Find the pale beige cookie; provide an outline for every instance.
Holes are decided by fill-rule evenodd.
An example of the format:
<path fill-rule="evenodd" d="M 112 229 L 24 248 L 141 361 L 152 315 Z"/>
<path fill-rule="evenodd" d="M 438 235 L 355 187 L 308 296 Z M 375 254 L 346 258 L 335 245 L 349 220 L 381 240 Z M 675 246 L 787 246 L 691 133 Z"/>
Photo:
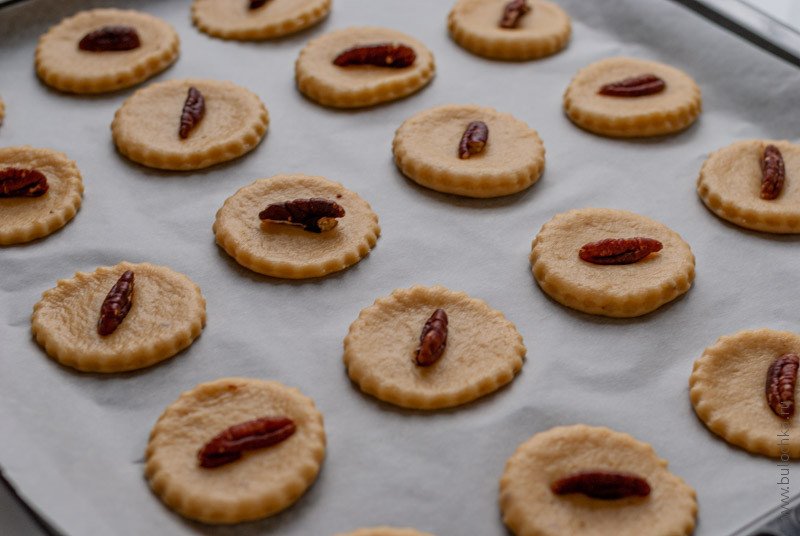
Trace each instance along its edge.
<path fill-rule="evenodd" d="M 267 0 L 263 6 L 249 10 L 250 0 L 194 0 L 192 7 L 192 20 L 200 30 L 210 35 L 224 39 L 247 40 L 257 40 L 274 38 L 297 32 L 318 23 L 327 16 L 331 8 L 332 0 Z"/>
<path fill-rule="evenodd" d="M 380 233 L 377 216 L 366 201 L 340 184 L 321 177 L 298 174 L 287 174 L 259 180 L 239 190 L 225 202 L 217 213 L 213 229 L 218 244 L 241 265 L 259 273 L 275 277 L 295 279 L 317 277 L 342 270 L 362 259 L 375 244 Z M 258 214 L 271 204 L 310 198 L 324 198 L 335 202 L 345 209 L 345 214 L 332 230 L 316 233 L 295 226 L 261 222 Z"/>
<path fill-rule="evenodd" d="M 100 267 L 93 273 L 78 272 L 72 279 L 59 280 L 55 287 L 43 293 L 42 298 L 35 306 L 32 318 L 32 331 L 37 341 L 53 359 L 64 365 L 83 371 L 100 372 L 118 372 L 142 368 L 171 357 L 190 345 L 200 334 L 205 323 L 205 301 L 198 286 L 187 277 L 166 267 L 146 263 L 138 264 L 123 262 L 112 267 Z M 114 332 L 104 336 L 99 335 L 97 327 L 102 304 L 109 292 L 123 273 L 128 270 L 134 271 L 134 287 L 130 311 Z"/>
<path fill-rule="evenodd" d="M 429 533 L 425 533 L 409 528 L 396 528 L 385 526 L 378 526 L 376 527 L 364 528 L 348 533 L 342 533 L 334 536 L 435 536 Z"/>
<path fill-rule="evenodd" d="M 600 135 L 623 138 L 656 136 L 678 132 L 686 128 L 696 120 L 701 111 L 701 92 L 694 80 L 681 70 L 661 63 L 625 57 L 615 57 L 598 61 L 579 71 L 568 86 L 563 98 L 563 106 L 568 117 L 578 126 Z M 646 74 L 652 74 L 662 79 L 666 85 L 664 90 L 656 94 L 633 97 L 605 96 L 598 93 L 602 86 Z"/>
<path fill-rule="evenodd" d="M 103 93 L 133 86 L 164 70 L 177 59 L 179 52 L 179 36 L 168 23 L 156 17 L 139 11 L 106 8 L 83 11 L 61 21 L 41 37 L 36 50 L 35 61 L 37 74 L 48 85 L 62 91 L 77 93 Z M 131 50 L 94 52 L 80 49 L 78 45 L 82 38 L 89 33 L 104 27 L 120 25 L 133 27 L 139 35 L 140 46 Z"/>
<path fill-rule="evenodd" d="M 145 476 L 154 492 L 171 508 L 186 517 L 207 523 L 228 524 L 268 517 L 287 508 L 297 501 L 316 479 L 324 457 L 326 441 L 322 416 L 311 399 L 295 388 L 288 387 L 278 382 L 243 378 L 224 378 L 199 385 L 183 394 L 164 411 L 152 430 L 146 452 Z M 232 426 L 263 417 L 287 417 L 294 422 L 295 432 L 285 440 L 275 445 L 246 452 L 237 460 L 211 469 L 199 466 L 198 452 L 213 438 Z"/>
<path fill-rule="evenodd" d="M 393 151 L 396 164 L 404 174 L 419 184 L 438 191 L 482 198 L 506 195 L 524 190 L 540 178 L 545 165 L 545 149 L 536 131 L 511 115 L 499 112 L 491 108 L 472 105 L 445 105 L 420 112 L 405 121 L 396 132 L 393 143 Z M 482 121 L 488 126 L 488 140 L 483 150 L 465 159 L 460 158 L 458 148 L 467 127 L 473 121 Z"/>
<path fill-rule="evenodd" d="M 800 354 L 800 335 L 790 332 L 767 329 L 741 331 L 729 336 L 720 337 L 715 344 L 705 349 L 703 355 L 695 362 L 689 382 L 691 401 L 698 416 L 708 428 L 728 442 L 754 453 L 775 457 L 788 453 L 792 458 L 800 456 L 800 438 L 798 434 L 798 413 L 786 420 L 776 415 L 769 406 L 766 396 L 766 381 L 768 368 L 778 358 L 788 353 Z"/>
<path fill-rule="evenodd" d="M 614 317 L 632 317 L 642 315 L 654 310 L 689 290 L 695 275 L 695 261 L 689 245 L 676 233 L 664 225 L 643 216 L 622 210 L 594 208 L 584 208 L 558 214 L 543 226 L 533 242 L 530 259 L 534 277 L 544 292 L 563 305 L 588 313 Z M 600 265 L 582 260 L 578 255 L 582 246 L 609 238 L 630 238 L 634 237 L 652 238 L 661 242 L 664 248 L 632 264 L 616 265 Z"/>
<path fill-rule="evenodd" d="M 564 10 L 554 3 L 543 0 L 527 0 L 531 10 L 521 17 L 515 28 L 502 28 L 499 23 L 509 0 L 458 0 L 448 16 L 448 26 L 451 36 L 459 45 L 475 54 L 489 58 L 505 60 L 531 60 L 555 54 L 564 48 L 570 39 L 571 31 L 570 17 Z"/>
<path fill-rule="evenodd" d="M 65 154 L 49 149 L 42 149 L 25 146 L 0 148 L 0 172 L 9 168 L 37 170 L 44 175 L 47 181 L 48 189 L 45 194 L 37 197 L 0 197 L 0 246 L 26 242 L 46 236 L 61 228 L 74 217 L 81 205 L 83 189 L 82 177 L 75 162 L 69 159 Z"/>
<path fill-rule="evenodd" d="M 174 170 L 200 169 L 236 158 L 250 151 L 258 145 L 267 129 L 269 119 L 267 109 L 256 94 L 231 82 L 211 80 L 185 79 L 156 83 L 139 90 L 126 100 L 116 113 L 111 126 L 113 139 L 120 153 L 137 162 L 150 167 Z M 202 93 L 205 103 L 205 111 L 203 117 L 184 139 L 179 136 L 181 114 L 190 87 L 194 87 Z"/>
<path fill-rule="evenodd" d="M 667 470 L 667 461 L 658 457 L 651 445 L 637 440 L 631 436 L 602 427 L 582 425 L 556 427 L 537 434 L 520 445 L 507 462 L 500 484 L 500 505 L 505 523 L 516 536 L 685 536 L 691 534 L 695 526 L 697 504 L 695 491 L 680 478 Z M 589 471 L 603 471 L 629 473 L 645 479 L 652 490 L 647 497 L 633 497 L 611 500 L 594 499 L 582 494 L 556 495 L 550 488 L 554 482 L 577 473 Z"/>
<path fill-rule="evenodd" d="M 773 233 L 800 233 L 800 146 L 787 141 L 771 140 L 748 140 L 734 143 L 711 154 L 702 166 L 697 184 L 698 194 L 707 207 L 719 217 L 744 228 Z M 764 148 L 771 144 L 778 148 L 784 160 L 786 179 L 781 192 L 776 199 L 769 200 L 761 199 L 760 195 L 763 172 L 761 166 Z"/>
<path fill-rule="evenodd" d="M 328 33 L 309 42 L 300 53 L 295 66 L 297 88 L 309 98 L 323 105 L 339 108 L 363 107 L 399 99 L 417 91 L 430 82 L 434 75 L 435 68 L 433 55 L 423 43 L 408 35 L 392 29 L 376 27 L 352 27 Z M 412 48 L 416 55 L 413 64 L 402 68 L 381 67 L 369 65 L 353 65 L 345 67 L 334 65 L 333 60 L 341 53 L 353 47 L 386 43 L 402 44 Z"/>
<path fill-rule="evenodd" d="M 436 409 L 464 404 L 496 390 L 511 381 L 521 369 L 526 351 L 522 338 L 514 325 L 485 302 L 440 286 L 429 287 L 415 286 L 409 289 L 397 289 L 389 296 L 377 299 L 374 304 L 364 309 L 350 327 L 344 342 L 344 362 L 350 378 L 365 392 L 387 402 L 400 406 L 419 409 Z M 423 327 L 435 310 L 444 309 L 448 318 L 448 330 L 446 346 L 440 358 L 430 366 L 418 366 L 415 360 Z"/>

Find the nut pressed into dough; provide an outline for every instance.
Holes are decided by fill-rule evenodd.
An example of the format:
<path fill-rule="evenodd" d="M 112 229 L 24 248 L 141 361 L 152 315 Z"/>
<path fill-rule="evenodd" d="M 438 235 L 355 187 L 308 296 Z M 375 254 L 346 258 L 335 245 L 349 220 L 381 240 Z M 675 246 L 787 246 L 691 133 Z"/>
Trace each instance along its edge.
<path fill-rule="evenodd" d="M 205 301 L 198 286 L 187 277 L 166 267 L 146 263 L 138 264 L 124 262 L 110 267 L 100 267 L 93 273 L 77 272 L 72 279 L 59 280 L 55 287 L 43 293 L 42 298 L 35 306 L 32 318 L 32 331 L 37 341 L 51 357 L 63 365 L 90 372 L 120 372 L 146 367 L 173 356 L 190 345 L 202 330 L 206 320 Z M 98 335 L 97 326 L 102 304 L 119 277 L 127 270 L 134 271 L 134 288 L 131 307 L 126 317 L 112 334 L 104 336 Z"/>
<path fill-rule="evenodd" d="M 179 52 L 179 36 L 168 23 L 156 17 L 139 11 L 106 8 L 83 11 L 61 21 L 40 38 L 35 55 L 36 70 L 40 78 L 48 85 L 62 91 L 76 93 L 103 93 L 133 86 L 164 70 L 177 59 Z M 106 26 L 124 25 L 133 27 L 138 33 L 141 45 L 135 49 L 124 51 L 91 52 L 79 49 L 78 44 L 85 35 Z"/>
<path fill-rule="evenodd" d="M 585 208 L 558 214 L 544 224 L 532 244 L 531 260 L 533 275 L 544 292 L 563 305 L 588 313 L 614 317 L 632 317 L 645 314 L 676 298 L 690 289 L 695 273 L 695 261 L 689 245 L 676 233 L 664 225 L 646 217 L 622 210 L 594 208 Z M 655 239 L 663 243 L 663 249 L 633 264 L 619 265 L 600 265 L 580 260 L 578 253 L 582 245 L 610 238 L 627 238 L 642 237 Z"/>
<path fill-rule="evenodd" d="M 490 308 L 486 302 L 440 286 L 428 287 L 416 286 L 409 289 L 397 289 L 389 296 L 377 299 L 374 304 L 364 309 L 350 327 L 344 342 L 344 363 L 351 379 L 365 392 L 387 402 L 400 406 L 419 409 L 436 409 L 464 404 L 491 392 L 510 382 L 521 369 L 526 351 L 522 338 L 515 326 L 498 311 Z M 448 317 L 448 331 L 446 347 L 440 359 L 430 366 L 417 366 L 415 359 L 422 327 L 437 308 L 444 309 Z"/>
<path fill-rule="evenodd" d="M 563 105 L 568 118 L 582 128 L 600 135 L 623 138 L 656 136 L 678 132 L 690 126 L 701 113 L 701 92 L 694 80 L 681 70 L 661 63 L 625 57 L 615 57 L 598 61 L 579 71 L 572 80 L 563 96 Z M 635 97 L 622 97 L 601 95 L 597 92 L 604 85 L 645 74 L 654 74 L 666 82 L 666 88 L 657 94 Z"/>
<path fill-rule="evenodd" d="M 520 445 L 507 462 L 500 484 L 500 505 L 505 523 L 516 536 L 646 536 L 684 536 L 693 533 L 697 512 L 696 492 L 680 478 L 667 470 L 667 462 L 657 456 L 651 445 L 637 440 L 631 436 L 602 427 L 580 425 L 557 427 L 537 434 Z M 595 499 L 579 494 L 555 495 L 550 488 L 553 482 L 579 472 L 596 470 L 630 473 L 645 479 L 651 487 L 650 496 L 608 500 Z"/>
<path fill-rule="evenodd" d="M 516 28 L 509 29 L 500 27 L 499 23 L 508 0 L 458 0 L 448 16 L 448 26 L 451 36 L 459 45 L 475 54 L 493 59 L 510 60 L 529 60 L 536 59 L 557 53 L 567 45 L 571 34 L 570 18 L 564 10 L 554 3 L 543 0 L 529 0 L 530 11 L 520 18 Z"/>
<path fill-rule="evenodd" d="M 176 170 L 200 169 L 236 158 L 254 149 L 262 139 L 269 123 L 268 111 L 257 95 L 247 89 L 225 81 L 184 79 L 156 83 L 139 90 L 126 100 L 116 113 L 111 126 L 113 139 L 120 153 L 134 161 L 153 168 Z M 205 114 L 184 140 L 178 134 L 182 110 L 190 87 L 195 87 L 202 93 L 205 103 Z"/>
<path fill-rule="evenodd" d="M 218 212 L 213 227 L 217 243 L 240 264 L 256 272 L 275 277 L 295 279 L 317 277 L 345 269 L 361 260 L 374 246 L 380 233 L 377 216 L 366 201 L 340 184 L 321 177 L 298 174 L 287 174 L 259 180 L 240 189 L 224 203 Z M 332 230 L 316 233 L 307 231 L 297 226 L 261 222 L 258 214 L 270 204 L 308 198 L 323 198 L 334 201 L 344 208 L 345 215 Z"/>
<path fill-rule="evenodd" d="M 146 452 L 145 476 L 154 492 L 171 508 L 186 517 L 213 524 L 230 524 L 267 517 L 287 508 L 297 501 L 317 478 L 324 457 L 326 441 L 322 416 L 311 399 L 295 388 L 288 387 L 278 382 L 244 378 L 223 378 L 198 385 L 184 393 L 164 411 L 152 430 Z M 237 461 L 213 468 L 199 466 L 198 452 L 210 440 L 231 426 L 262 417 L 288 417 L 294 421 L 297 430 L 288 439 L 269 447 L 245 452 Z"/>
<path fill-rule="evenodd" d="M 8 245 L 22 243 L 46 236 L 61 228 L 74 217 L 81 205 L 83 190 L 82 178 L 75 162 L 69 159 L 65 154 L 49 149 L 34 148 L 27 146 L 0 148 L 0 170 L 7 168 L 36 169 L 46 177 L 49 189 L 44 195 L 37 197 L 18 197 L 0 198 L 0 245 Z"/>
<path fill-rule="evenodd" d="M 192 20 L 200 30 L 210 35 L 224 39 L 247 40 L 258 40 L 274 38 L 297 32 L 318 23 L 327 16 L 331 8 L 332 0 L 270 0 L 263 6 L 256 9 L 249 9 L 250 0 L 194 0 L 192 7 Z"/>
<path fill-rule="evenodd" d="M 393 151 L 396 164 L 402 173 L 421 185 L 438 191 L 480 198 L 493 197 L 511 194 L 526 189 L 540 178 L 545 165 L 545 149 L 536 131 L 511 115 L 499 112 L 491 108 L 472 105 L 445 105 L 420 112 L 408 119 L 398 128 L 393 141 Z M 467 126 L 471 121 L 483 121 L 488 126 L 488 140 L 483 150 L 467 159 L 459 159 L 458 146 Z"/>
<path fill-rule="evenodd" d="M 773 233 L 800 233 L 800 145 L 778 140 L 748 140 L 734 143 L 711 154 L 702 166 L 697 184 L 697 191 L 704 204 L 719 217 L 744 228 Z M 782 191 L 776 199 L 766 200 L 760 198 L 762 175 L 761 163 L 765 146 L 772 144 L 778 148 L 784 160 L 786 178 Z"/>
<path fill-rule="evenodd" d="M 375 527 L 364 528 L 351 532 L 338 534 L 334 536 L 435 536 L 429 533 L 424 533 L 411 528 L 397 528 L 386 526 L 377 526 Z"/>
<path fill-rule="evenodd" d="M 689 382 L 691 401 L 698 416 L 710 430 L 728 442 L 751 452 L 772 457 L 788 454 L 793 458 L 800 456 L 800 438 L 798 434 L 798 413 L 786 421 L 774 413 L 767 402 L 765 388 L 768 369 L 774 360 L 788 353 L 800 354 L 800 335 L 790 332 L 767 329 L 741 331 L 729 336 L 720 337 L 715 344 L 705 349 L 702 356 L 695 362 Z"/>
<path fill-rule="evenodd" d="M 300 53 L 295 66 L 297 88 L 309 98 L 323 105 L 338 108 L 364 107 L 399 99 L 417 91 L 430 82 L 434 75 L 435 68 L 433 55 L 423 43 L 408 35 L 392 29 L 376 27 L 352 27 L 328 33 L 309 42 Z M 365 65 L 341 67 L 334 65 L 333 61 L 341 52 L 357 46 L 381 44 L 384 43 L 403 44 L 412 48 L 417 55 L 413 65 L 402 68 L 394 68 Z"/>

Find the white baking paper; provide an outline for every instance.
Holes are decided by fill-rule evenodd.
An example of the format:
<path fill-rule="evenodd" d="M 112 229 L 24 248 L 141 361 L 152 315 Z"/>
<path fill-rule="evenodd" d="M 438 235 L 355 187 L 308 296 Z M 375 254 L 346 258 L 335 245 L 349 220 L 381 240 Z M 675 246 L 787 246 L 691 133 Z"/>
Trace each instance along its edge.
<path fill-rule="evenodd" d="M 76 218 L 58 233 L 29 245 L 0 248 L 0 466 L 22 497 L 59 531 L 69 535 L 279 534 L 283 536 L 322 536 L 376 524 L 411 526 L 440 535 L 506 535 L 498 508 L 498 483 L 506 460 L 523 440 L 552 426 L 579 423 L 608 426 L 650 443 L 699 494 L 699 536 L 726 534 L 780 503 L 776 460 L 749 454 L 718 439 L 695 417 L 686 386 L 695 359 L 720 336 L 751 327 L 798 330 L 798 237 L 752 233 L 720 221 L 705 208 L 694 191 L 698 171 L 708 152 L 745 138 L 795 138 L 800 120 L 800 71 L 667 0 L 559 0 L 573 18 L 573 39 L 565 51 L 542 61 L 519 63 L 492 62 L 463 51 L 448 36 L 445 23 L 451 0 L 337 0 L 326 22 L 292 37 L 260 43 L 228 42 L 206 36 L 190 25 L 190 1 L 122 1 L 32 0 L 0 10 L 0 92 L 7 106 L 0 146 L 27 144 L 61 150 L 77 161 L 85 180 L 85 201 Z M 230 80 L 257 92 L 270 110 L 268 137 L 253 152 L 233 162 L 197 172 L 160 172 L 131 163 L 115 151 L 108 129 L 114 112 L 135 89 L 90 98 L 53 92 L 38 81 L 32 65 L 36 40 L 49 26 L 80 9 L 104 5 L 136 7 L 167 19 L 181 34 L 179 62 L 152 81 L 194 76 Z M 143 476 L 143 454 L 151 427 L 166 405 L 197 384 L 226 375 L 276 379 L 311 395 L 324 415 L 329 446 L 319 480 L 295 506 L 267 520 L 225 529 L 191 523 L 172 513 L 151 493 Z M 515 381 L 497 393 L 464 407 L 430 413 L 401 410 L 364 395 L 349 381 L 342 363 L 342 340 L 361 309 L 397 288 L 417 284 L 443 284 L 486 300 L 517 324 L 528 348 L 527 362 Z M 165 264 L 198 282 L 208 300 L 208 324 L 201 337 L 185 352 L 157 366 L 127 374 L 82 374 L 55 364 L 31 338 L 29 317 L 35 301 L 59 279 L 124 260 Z M 572 311 L 547 298 L 534 283 L 527 256 L 538 228 L 558 212 L 589 206 L 627 209 L 660 220 L 682 235 L 697 256 L 697 280 L 687 295 L 645 317 L 617 321 Z M 322 279 L 296 282 L 265 278 L 239 266 L 215 245 L 211 227 L 217 208 L 241 186 L 284 171 L 323 175 L 359 193 L 379 213 L 383 234 L 371 254 L 351 269 Z M 538 130 L 548 151 L 543 179 L 523 193 L 495 200 L 473 200 L 440 194 L 415 185 L 395 170 L 390 149 L 394 130 L 413 113 L 444 103 L 476 103 L 514 114 Z M 560 97 L 576 70 L 592 62 L 616 54 L 667 62 L 690 73 L 703 89 L 704 111 L 697 124 L 678 136 L 638 142 L 607 139 L 579 130 L 563 116 Z M 305 99 L 293 86 L 294 61 L 306 41 L 325 32 L 359 24 L 396 28 L 423 40 L 435 54 L 438 73 L 430 86 L 405 100 L 361 111 L 327 110 Z"/>

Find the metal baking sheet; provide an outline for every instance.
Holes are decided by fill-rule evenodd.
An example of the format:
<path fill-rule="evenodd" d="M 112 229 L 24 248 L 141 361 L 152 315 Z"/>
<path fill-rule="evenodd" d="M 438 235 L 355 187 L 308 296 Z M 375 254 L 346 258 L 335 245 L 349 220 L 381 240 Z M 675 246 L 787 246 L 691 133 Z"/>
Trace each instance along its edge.
<path fill-rule="evenodd" d="M 83 206 L 74 221 L 52 236 L 28 245 L 0 249 L 0 467 L 17 491 L 46 521 L 62 534 L 237 534 L 326 535 L 374 524 L 412 526 L 438 534 L 506 535 L 497 506 L 498 482 L 507 458 L 528 436 L 553 426 L 580 423 L 608 426 L 653 444 L 674 471 L 698 490 L 700 536 L 728 534 L 781 503 L 776 460 L 748 454 L 719 440 L 697 420 L 689 402 L 687 384 L 693 361 L 719 336 L 750 327 L 798 330 L 797 237 L 748 232 L 720 221 L 703 207 L 693 187 L 706 154 L 741 138 L 795 138 L 800 100 L 800 71 L 672 2 L 559 0 L 573 18 L 574 35 L 568 50 L 545 60 L 525 63 L 492 62 L 471 55 L 450 41 L 444 24 L 452 2 L 339 0 L 324 24 L 285 39 L 260 43 L 225 42 L 200 34 L 190 24 L 188 1 L 91 2 L 71 0 L 32 0 L 0 10 L 0 91 L 8 110 L 0 132 L 1 146 L 28 144 L 62 150 L 77 161 L 87 186 Z M 32 64 L 36 39 L 52 24 L 80 9 L 102 5 L 135 7 L 169 20 L 181 34 L 182 50 L 179 62 L 154 80 L 195 76 L 231 80 L 257 92 L 269 108 L 272 123 L 265 141 L 249 156 L 199 172 L 163 173 L 133 164 L 115 152 L 108 128 L 115 111 L 134 89 L 89 98 L 54 93 L 37 81 Z M 295 506 L 272 518 L 227 529 L 190 523 L 163 507 L 143 479 L 143 454 L 150 429 L 162 410 L 184 390 L 222 375 L 277 379 L 312 396 L 325 416 L 329 447 L 319 480 Z M 363 395 L 349 381 L 341 362 L 342 340 L 359 311 L 378 297 L 411 284 L 442 284 L 484 299 L 516 323 L 529 349 L 526 364 L 515 381 L 499 392 L 464 407 L 430 413 L 400 410 Z M 53 363 L 30 337 L 29 318 L 34 302 L 59 279 L 123 260 L 155 262 L 184 272 L 200 285 L 208 301 L 208 326 L 189 350 L 155 367 L 122 375 L 81 374 Z M 576 313 L 548 299 L 535 285 L 528 262 L 530 243 L 542 224 L 558 212 L 588 206 L 628 209 L 664 222 L 688 240 L 697 258 L 697 280 L 686 296 L 638 319 L 616 320 Z M 372 254 L 351 269 L 323 279 L 295 282 L 265 278 L 240 267 L 215 245 L 210 228 L 217 208 L 240 186 L 283 171 L 320 174 L 345 184 L 370 202 L 380 217 L 383 234 Z M 515 114 L 538 130 L 547 148 L 547 168 L 541 181 L 523 193 L 495 200 L 470 200 L 432 192 L 407 181 L 393 166 L 390 147 L 394 129 L 414 112 L 444 103 L 477 103 Z M 293 88 L 293 63 L 306 41 L 325 32 L 353 25 L 382 25 L 420 37 L 436 55 L 438 74 L 428 89 L 402 101 L 361 111 L 330 111 L 308 101 Z M 598 59 L 622 54 L 668 62 L 692 74 L 703 89 L 704 111 L 698 123 L 678 136 L 644 141 L 609 140 L 579 130 L 562 115 L 561 95 L 576 70 Z"/>

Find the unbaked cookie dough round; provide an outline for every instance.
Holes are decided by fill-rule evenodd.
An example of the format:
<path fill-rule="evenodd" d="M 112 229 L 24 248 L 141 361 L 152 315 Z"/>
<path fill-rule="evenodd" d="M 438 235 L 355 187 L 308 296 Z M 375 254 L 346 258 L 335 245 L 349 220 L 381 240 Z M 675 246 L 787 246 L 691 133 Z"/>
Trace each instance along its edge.
<path fill-rule="evenodd" d="M 177 59 L 179 52 L 179 38 L 175 30 L 166 22 L 149 14 L 137 11 L 104 8 L 83 11 L 61 21 L 41 37 L 36 50 L 35 61 L 37 74 L 47 85 L 62 91 L 76 93 L 103 93 L 133 86 L 164 70 Z M 89 33 L 104 27 L 121 25 L 135 28 L 141 45 L 130 50 L 97 52 L 81 50 L 78 45 L 82 38 Z"/>
<path fill-rule="evenodd" d="M 385 526 L 379 526 L 375 527 L 364 528 L 348 533 L 342 533 L 335 536 L 435 536 L 429 533 L 425 533 L 409 528 L 396 528 Z"/>
<path fill-rule="evenodd" d="M 473 197 L 485 198 L 511 194 L 526 189 L 540 178 L 545 165 L 545 149 L 536 131 L 511 115 L 499 112 L 491 108 L 472 105 L 445 105 L 420 112 L 408 119 L 398 129 L 393 140 L 393 151 L 396 164 L 402 173 L 421 185 L 438 191 Z M 488 128 L 488 137 L 484 150 L 465 159 L 459 157 L 459 144 L 468 125 L 474 121 L 483 121 Z"/>
<path fill-rule="evenodd" d="M 750 452 L 773 457 L 789 454 L 793 458 L 800 456 L 800 438 L 798 434 L 798 414 L 785 420 L 774 413 L 767 402 L 765 388 L 768 368 L 776 359 L 788 353 L 800 354 L 800 335 L 790 332 L 767 329 L 741 331 L 729 336 L 720 337 L 715 344 L 705 349 L 702 356 L 695 362 L 689 381 L 691 401 L 698 416 L 710 430 L 725 440 Z M 783 440 L 781 435 L 784 430 L 788 432 Z"/>
<path fill-rule="evenodd" d="M 267 517 L 287 508 L 297 501 L 317 478 L 324 456 L 326 441 L 322 416 L 311 399 L 295 388 L 288 387 L 278 382 L 243 378 L 224 378 L 199 385 L 184 393 L 164 411 L 152 430 L 146 452 L 145 476 L 154 492 L 171 508 L 185 517 L 212 524 L 230 524 Z M 278 444 L 245 452 L 240 459 L 214 468 L 204 468 L 199 465 L 198 452 L 213 438 L 232 426 L 263 417 L 287 417 L 294 422 L 296 432 Z"/>
<path fill-rule="evenodd" d="M 270 276 L 295 279 L 317 277 L 345 269 L 365 257 L 376 243 L 380 232 L 377 216 L 366 201 L 340 184 L 321 177 L 298 174 L 287 174 L 259 180 L 240 189 L 226 201 L 217 213 L 213 229 L 218 244 L 241 265 L 256 272 Z M 259 213 L 271 204 L 311 198 L 322 198 L 336 202 L 345 210 L 345 215 L 338 219 L 338 224 L 331 230 L 318 233 L 308 231 L 296 226 L 264 223 L 259 218 Z"/>
<path fill-rule="evenodd" d="M 134 161 L 150 167 L 172 170 L 187 170 L 204 168 L 239 157 L 255 148 L 263 138 L 269 122 L 267 109 L 256 94 L 231 82 L 195 79 L 183 79 L 156 83 L 139 90 L 126 100 L 116 113 L 111 126 L 113 139 L 120 153 Z M 202 94 L 205 104 L 205 113 L 185 139 L 180 137 L 179 129 L 182 112 L 190 87 L 195 87 Z"/>
<path fill-rule="evenodd" d="M 90 372 L 120 372 L 146 367 L 173 356 L 188 346 L 200 335 L 206 319 L 205 302 L 198 286 L 187 277 L 166 267 L 146 263 L 136 264 L 124 262 L 110 267 L 100 267 L 93 273 L 78 272 L 72 279 L 59 280 L 55 287 L 43 293 L 42 298 L 35 306 L 32 318 L 32 331 L 37 341 L 51 357 L 63 365 Z M 104 336 L 99 335 L 97 327 L 102 304 L 109 292 L 124 272 L 129 270 L 134 272 L 134 288 L 129 312 L 114 332 Z"/>
<path fill-rule="evenodd" d="M 543 0 L 527 0 L 530 11 L 521 17 L 516 28 L 503 28 L 499 24 L 508 0 L 458 0 L 448 16 L 448 26 L 451 36 L 459 45 L 475 54 L 493 59 L 510 60 L 529 60 L 536 59 L 557 53 L 567 45 L 571 34 L 570 18 L 564 10 L 554 3 Z"/>
<path fill-rule="evenodd" d="M 48 189 L 45 194 L 37 197 L 0 197 L 0 245 L 8 245 L 22 243 L 46 236 L 61 228 L 74 217 L 81 205 L 83 190 L 82 178 L 75 162 L 71 160 L 63 153 L 48 149 L 33 148 L 28 146 L 0 148 L 0 172 L 12 168 L 24 170 L 36 170 L 43 174 L 47 181 Z"/>
<path fill-rule="evenodd" d="M 711 154 L 702 166 L 697 184 L 697 191 L 704 204 L 719 217 L 744 228 L 773 233 L 800 233 L 800 145 L 778 140 L 748 140 L 734 143 Z M 763 172 L 761 166 L 764 149 L 768 144 L 777 147 L 783 157 L 786 177 L 781 193 L 774 200 L 761 199 L 760 195 Z"/>
<path fill-rule="evenodd" d="M 250 0 L 194 0 L 192 7 L 192 20 L 200 30 L 212 36 L 225 39 L 246 40 L 258 40 L 274 38 L 297 32 L 318 23 L 327 16 L 331 8 L 332 0 L 269 0 L 262 6 L 250 10 Z"/>
<path fill-rule="evenodd" d="M 427 287 L 415 286 L 409 289 L 398 289 L 363 310 L 350 327 L 344 342 L 344 362 L 350 377 L 364 392 L 395 405 L 418 409 L 437 409 L 464 404 L 496 390 L 511 381 L 521 369 L 526 351 L 522 338 L 513 323 L 483 301 L 441 286 Z M 415 358 L 422 328 L 435 310 L 444 309 L 448 318 L 447 342 L 442 356 L 430 366 L 417 366 Z"/>
<path fill-rule="evenodd" d="M 563 98 L 563 106 L 568 117 L 578 126 L 594 133 L 606 136 L 623 138 L 656 136 L 678 132 L 690 126 L 701 113 L 701 92 L 694 80 L 681 70 L 661 63 L 625 57 L 615 57 L 598 61 L 579 71 L 568 86 Z M 635 97 L 610 96 L 598 94 L 602 86 L 647 74 L 652 74 L 662 79 L 667 86 L 659 93 Z"/>
<path fill-rule="evenodd" d="M 423 87 L 433 78 L 435 69 L 433 55 L 423 43 L 408 35 L 392 29 L 376 27 L 352 27 L 328 33 L 309 42 L 300 53 L 295 66 L 297 88 L 309 98 L 323 105 L 338 108 L 363 107 L 399 99 L 415 92 Z M 354 47 L 387 43 L 407 45 L 417 54 L 413 64 L 400 68 L 381 67 L 369 65 L 336 66 L 333 61 L 339 54 Z"/>
<path fill-rule="evenodd" d="M 651 445 L 637 440 L 629 435 L 606 428 L 583 425 L 574 425 L 553 428 L 535 435 L 520 445 L 507 462 L 500 484 L 500 505 L 505 523 L 516 536 L 595 536 L 690 535 L 695 527 L 697 504 L 695 491 L 680 478 L 667 470 L 667 462 L 657 456 Z M 649 496 L 607 500 L 594 499 L 580 494 L 556 495 L 551 490 L 552 482 L 584 471 L 607 471 L 633 474 L 647 481 L 651 489 Z"/>
<path fill-rule="evenodd" d="M 543 226 L 533 242 L 530 259 L 534 277 L 544 292 L 563 305 L 588 313 L 614 317 L 631 317 L 643 315 L 654 310 L 689 290 L 695 275 L 695 261 L 689 245 L 676 233 L 661 223 L 631 212 L 613 209 L 585 208 L 558 214 Z M 611 238 L 630 238 L 634 237 L 652 238 L 664 244 L 662 250 L 632 264 L 616 265 L 600 265 L 581 260 L 578 253 L 583 245 Z"/>

